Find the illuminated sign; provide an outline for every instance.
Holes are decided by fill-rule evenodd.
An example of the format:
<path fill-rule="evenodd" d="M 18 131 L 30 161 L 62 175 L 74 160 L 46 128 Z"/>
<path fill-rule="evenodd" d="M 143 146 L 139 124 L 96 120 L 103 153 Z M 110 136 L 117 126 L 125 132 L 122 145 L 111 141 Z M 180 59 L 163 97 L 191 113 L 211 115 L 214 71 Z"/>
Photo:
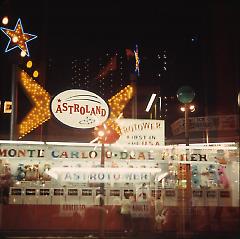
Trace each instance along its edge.
<path fill-rule="evenodd" d="M 12 111 L 12 102 L 10 101 L 5 101 L 4 104 L 4 113 L 11 113 Z"/>
<path fill-rule="evenodd" d="M 12 111 L 12 102 L 10 101 L 5 101 L 3 105 L 3 113 L 11 113 Z M 0 100 L 0 108 L 1 110 L 2 103 Z"/>
<path fill-rule="evenodd" d="M 50 96 L 48 92 L 25 72 L 21 71 L 20 79 L 20 83 L 33 106 L 30 111 L 26 114 L 22 121 L 19 124 L 18 130 L 19 138 L 23 137 L 42 124 L 50 119 L 51 114 L 50 109 Z"/>
<path fill-rule="evenodd" d="M 137 119 L 118 119 L 117 122 L 121 129 L 121 134 L 119 140 L 115 143 L 119 144 L 140 145 L 149 145 L 156 146 L 161 145 L 161 146 L 165 145 L 165 125 L 163 120 L 157 120 Z"/>
<path fill-rule="evenodd" d="M 60 93 L 53 98 L 51 105 L 51 109 L 53 114 L 58 120 L 64 124 L 74 128 L 80 128 L 84 129 L 89 128 L 93 128 L 103 123 L 107 120 L 109 113 L 109 108 L 106 102 L 100 97 L 94 93 L 85 90 L 71 89 L 73 90 L 68 90 Z"/>
<path fill-rule="evenodd" d="M 28 56 L 29 56 L 29 50 L 28 52 L 27 42 L 28 42 L 36 38 L 37 38 L 37 36 L 32 34 L 26 33 L 24 32 L 23 27 L 21 21 L 21 19 L 18 19 L 18 20 L 14 29 L 14 30 L 9 29 L 2 27 L 0 29 L 9 39 L 9 41 L 6 47 L 5 52 L 8 52 L 16 48 L 18 48 Z"/>
<path fill-rule="evenodd" d="M 197 145 L 189 146 L 188 154 L 186 156 L 186 150 L 185 146 L 151 146 L 125 145 L 105 145 L 105 152 L 106 164 L 111 164 L 113 163 L 121 165 L 123 161 L 127 163 L 131 161 L 131 164 L 135 162 L 142 162 L 139 164 L 144 165 L 145 161 L 151 162 L 153 166 L 155 166 L 154 162 L 171 162 L 186 161 L 195 163 L 196 162 L 213 162 L 225 164 L 231 161 L 236 161 L 239 156 L 239 152 L 235 144 L 229 145 L 220 144 L 218 145 L 212 145 L 208 146 L 202 145 Z M 4 144 L 0 142 L 0 157 L 8 159 L 15 158 L 30 160 L 35 159 L 39 162 L 39 160 L 49 160 L 55 163 L 59 162 L 70 163 L 76 162 L 76 164 L 82 164 L 96 162 L 100 163 L 101 153 L 101 145 L 97 144 L 86 144 L 68 145 L 53 145 L 57 142 L 47 142 L 44 144 L 37 144 L 33 145 L 27 144 Z"/>
<path fill-rule="evenodd" d="M 119 182 L 117 183 L 130 182 L 139 183 L 148 182 L 154 180 L 157 175 L 156 180 L 159 180 L 166 176 L 166 172 L 162 172 L 161 168 L 92 168 L 60 167 L 55 167 L 51 169 L 46 173 L 53 178 L 61 182 L 78 183 L 78 182 L 93 183 L 99 183 L 101 182 L 106 183 Z"/>
<path fill-rule="evenodd" d="M 190 117 L 189 120 L 189 131 L 192 132 L 197 132 L 204 131 L 208 128 L 208 131 L 217 131 L 219 130 L 224 131 L 231 130 L 235 130 L 239 128 L 239 116 L 237 115 L 215 115 L 217 116 L 199 117 Z M 171 123 L 171 128 L 173 135 L 178 135 L 182 133 L 184 133 L 185 128 L 184 127 L 184 118 L 180 118 L 172 124 Z"/>

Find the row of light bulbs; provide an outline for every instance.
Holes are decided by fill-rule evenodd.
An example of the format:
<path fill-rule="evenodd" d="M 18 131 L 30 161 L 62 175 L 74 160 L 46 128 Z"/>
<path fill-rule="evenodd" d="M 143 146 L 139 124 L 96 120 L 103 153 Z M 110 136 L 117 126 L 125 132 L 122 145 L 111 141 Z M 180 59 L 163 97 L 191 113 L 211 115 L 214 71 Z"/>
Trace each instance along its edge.
<path fill-rule="evenodd" d="M 119 116 L 122 112 L 129 100 L 132 98 L 133 94 L 133 87 L 129 85 L 122 90 L 114 96 L 108 100 L 109 105 L 111 109 L 110 118 L 115 119 L 119 117 Z"/>
<path fill-rule="evenodd" d="M 19 138 L 21 138 L 35 129 L 41 125 L 45 122 L 50 119 L 51 115 L 50 108 L 50 96 L 46 90 L 41 87 L 38 83 L 29 76 L 26 72 L 22 71 L 21 74 L 20 78 L 20 82 L 28 95 L 30 96 L 31 100 L 34 105 L 34 108 L 30 111 L 19 125 Z"/>
<path fill-rule="evenodd" d="M 119 126 L 116 122 L 116 119 L 119 117 L 126 105 L 132 97 L 133 95 L 133 87 L 129 85 L 122 90 L 114 96 L 108 100 L 108 103 L 111 109 L 110 117 L 109 118 L 105 124 L 115 130 L 118 134 L 121 134 L 121 130 Z"/>
<path fill-rule="evenodd" d="M 111 112 L 109 117 L 103 126 L 95 127 L 95 133 L 100 141 L 102 140 L 101 138 L 105 137 L 104 141 L 108 141 L 107 137 L 109 137 L 111 133 L 112 135 L 116 133 L 119 137 L 121 134 L 121 129 L 117 122 L 116 121 L 121 115 L 123 110 L 130 99 L 132 98 L 133 94 L 133 87 L 129 85 L 122 90 L 114 96 L 108 100 L 108 103 L 111 109 Z"/>

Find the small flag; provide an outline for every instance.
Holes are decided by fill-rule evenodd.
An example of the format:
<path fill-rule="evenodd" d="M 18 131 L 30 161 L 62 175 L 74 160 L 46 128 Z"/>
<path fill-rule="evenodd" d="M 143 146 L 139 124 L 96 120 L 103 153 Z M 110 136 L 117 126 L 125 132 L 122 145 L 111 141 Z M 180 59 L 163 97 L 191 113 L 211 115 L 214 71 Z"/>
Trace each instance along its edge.
<path fill-rule="evenodd" d="M 136 55 L 134 53 L 131 49 L 125 49 L 126 57 L 127 55 L 127 60 L 128 60 Z"/>
<path fill-rule="evenodd" d="M 115 71 L 117 68 L 117 56 L 115 55 L 116 56 L 112 57 L 109 63 L 101 69 L 96 78 L 97 79 L 102 79 L 104 78 L 113 71 Z"/>

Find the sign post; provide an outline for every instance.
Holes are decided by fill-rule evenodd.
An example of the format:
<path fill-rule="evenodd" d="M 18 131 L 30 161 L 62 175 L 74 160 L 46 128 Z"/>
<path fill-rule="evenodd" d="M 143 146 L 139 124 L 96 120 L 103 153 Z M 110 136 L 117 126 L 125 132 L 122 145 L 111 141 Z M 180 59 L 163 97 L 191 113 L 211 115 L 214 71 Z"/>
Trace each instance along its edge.
<path fill-rule="evenodd" d="M 104 204 L 104 183 L 100 183 L 100 211 L 101 209 L 100 216 L 100 239 L 103 239 L 104 237 L 104 231 L 105 217 Z M 101 159 L 100 164 L 103 169 L 105 165 L 105 148 L 104 143 L 102 140 L 101 149 Z"/>
<path fill-rule="evenodd" d="M 178 229 L 178 233 L 180 237 L 186 237 L 186 234 L 191 233 L 191 227 L 190 223 L 191 213 L 191 168 L 190 164 L 182 164 L 180 163 L 178 170 L 179 183 L 178 188 L 178 196 L 179 212 Z M 180 102 L 184 104 L 184 124 L 185 132 L 186 154 L 186 160 L 189 156 L 189 149 L 187 148 L 189 145 L 189 111 L 190 109 L 189 104 L 191 103 L 195 96 L 195 92 L 193 90 L 190 86 L 184 86 L 180 88 L 179 88 L 177 92 L 177 97 Z"/>

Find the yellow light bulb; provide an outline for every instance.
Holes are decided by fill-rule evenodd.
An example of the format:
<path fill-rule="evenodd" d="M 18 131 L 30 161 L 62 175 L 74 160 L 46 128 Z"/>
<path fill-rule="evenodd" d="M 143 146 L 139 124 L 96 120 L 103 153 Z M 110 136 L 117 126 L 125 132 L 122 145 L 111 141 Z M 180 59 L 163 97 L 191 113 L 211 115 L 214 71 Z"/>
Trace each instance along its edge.
<path fill-rule="evenodd" d="M 37 70 L 36 69 L 33 73 L 33 77 L 36 77 L 34 78 L 38 77 L 39 74 Z"/>
<path fill-rule="evenodd" d="M 26 68 L 31 68 L 32 66 L 32 61 L 28 61 L 26 65 L 28 67 Z"/>

